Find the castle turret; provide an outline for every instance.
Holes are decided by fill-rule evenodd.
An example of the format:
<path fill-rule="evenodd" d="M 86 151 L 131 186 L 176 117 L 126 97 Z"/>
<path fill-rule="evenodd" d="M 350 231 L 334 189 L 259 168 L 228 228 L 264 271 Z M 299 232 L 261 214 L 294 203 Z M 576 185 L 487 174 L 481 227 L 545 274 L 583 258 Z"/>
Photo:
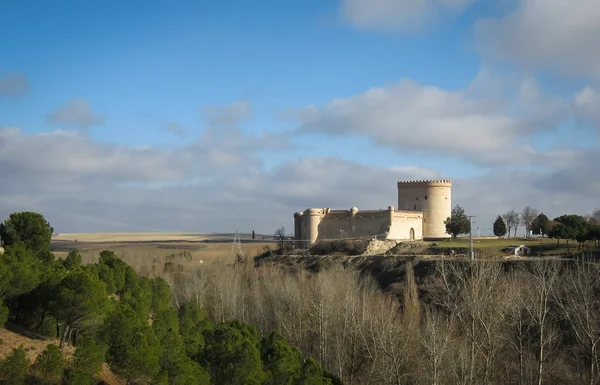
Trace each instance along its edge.
<path fill-rule="evenodd" d="M 418 181 L 400 181 L 397 183 L 398 189 L 398 210 L 417 211 L 423 211 L 423 239 L 437 239 L 448 238 L 451 236 L 446 233 L 444 221 L 451 216 L 451 192 L 452 182 L 449 180 L 420 180 Z"/>

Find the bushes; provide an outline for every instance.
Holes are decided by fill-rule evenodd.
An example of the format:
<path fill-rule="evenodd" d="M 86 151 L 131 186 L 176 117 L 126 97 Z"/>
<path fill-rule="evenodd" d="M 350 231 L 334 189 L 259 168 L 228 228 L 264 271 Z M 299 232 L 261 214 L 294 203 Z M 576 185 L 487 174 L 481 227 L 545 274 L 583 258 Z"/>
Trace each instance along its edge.
<path fill-rule="evenodd" d="M 25 351 L 21 345 L 20 347 L 16 348 L 4 359 L 0 361 L 0 385 L 22 385 L 26 383 L 29 364 L 26 357 Z"/>

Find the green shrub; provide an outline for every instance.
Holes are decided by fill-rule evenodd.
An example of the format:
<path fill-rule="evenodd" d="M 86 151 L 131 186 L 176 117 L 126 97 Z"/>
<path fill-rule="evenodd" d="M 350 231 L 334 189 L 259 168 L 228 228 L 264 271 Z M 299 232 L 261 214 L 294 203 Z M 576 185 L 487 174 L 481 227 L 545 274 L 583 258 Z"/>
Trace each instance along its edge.
<path fill-rule="evenodd" d="M 0 361 L 0 385 L 22 385 L 26 382 L 29 364 L 28 360 L 27 360 L 25 351 L 22 346 L 17 347 L 6 358 Z"/>

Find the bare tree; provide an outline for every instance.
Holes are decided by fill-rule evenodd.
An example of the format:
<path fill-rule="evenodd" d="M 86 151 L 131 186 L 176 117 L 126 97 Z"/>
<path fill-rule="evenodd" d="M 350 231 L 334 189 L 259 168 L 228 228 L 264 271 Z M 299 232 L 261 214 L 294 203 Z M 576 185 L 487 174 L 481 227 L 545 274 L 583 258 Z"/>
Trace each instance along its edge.
<path fill-rule="evenodd" d="M 447 315 L 436 309 L 428 306 L 425 311 L 420 341 L 425 357 L 427 370 L 422 371 L 424 376 L 429 375 L 429 379 L 428 383 L 432 385 L 437 385 L 444 382 L 445 372 L 451 364 L 446 361 L 452 340 L 453 323 L 454 319 L 451 313 Z"/>
<path fill-rule="evenodd" d="M 507 233 L 507 237 L 510 238 L 511 232 L 513 228 L 516 235 L 516 231 L 519 224 L 519 214 L 513 209 L 509 210 L 509 211 L 502 215 L 508 230 Z"/>
<path fill-rule="evenodd" d="M 552 349 L 558 337 L 558 331 L 553 323 L 550 304 L 552 298 L 556 289 L 559 273 L 559 263 L 556 261 L 550 261 L 546 260 L 533 263 L 526 280 L 522 282 L 522 289 L 519 294 L 520 300 L 529 317 L 537 335 L 537 352 L 536 357 L 538 362 L 537 375 L 537 384 L 542 385 L 545 373 L 545 364 L 552 352 Z"/>
<path fill-rule="evenodd" d="M 600 288 L 600 271 L 597 266 L 578 258 L 575 263 L 575 269 L 570 271 L 563 279 L 560 293 L 556 297 L 556 301 L 562 311 L 563 316 L 571 327 L 584 356 L 589 363 L 588 380 L 590 385 L 596 384 L 599 361 L 598 353 L 600 342 L 600 299 L 598 295 Z"/>
<path fill-rule="evenodd" d="M 286 227 L 282 226 L 275 231 L 275 237 L 277 241 L 278 239 L 279 253 L 283 253 L 285 246 L 285 228 Z"/>
<path fill-rule="evenodd" d="M 523 210 L 521 214 L 521 219 L 523 223 L 525 226 L 526 232 L 525 236 L 528 237 L 530 232 L 532 222 L 533 222 L 538 215 L 539 214 L 537 210 L 533 208 L 529 205 L 527 205 Z"/>
<path fill-rule="evenodd" d="M 472 384 L 476 378 L 482 378 L 484 383 L 488 383 L 493 374 L 493 369 L 495 362 L 505 340 L 502 336 L 504 326 L 509 314 L 510 303 L 506 294 L 508 286 L 502 276 L 502 270 L 499 263 L 488 261 L 474 261 L 465 266 L 454 263 L 441 262 L 438 264 L 439 278 L 438 289 L 435 293 L 439 305 L 454 316 L 460 330 L 469 342 L 470 359 L 468 378 L 468 383 Z"/>
<path fill-rule="evenodd" d="M 510 303 L 509 314 L 507 321 L 507 328 L 506 339 L 510 354 L 514 354 L 517 358 L 505 360 L 505 366 L 508 366 L 508 370 L 510 371 L 510 363 L 516 361 L 518 384 L 522 385 L 533 382 L 527 375 L 531 359 L 529 337 L 532 333 L 533 326 L 524 305 L 523 298 L 521 294 L 522 286 L 522 282 L 528 281 L 528 276 L 521 271 L 511 273 L 508 285 L 512 290 L 508 295 Z M 511 372 L 508 377 L 514 376 Z"/>

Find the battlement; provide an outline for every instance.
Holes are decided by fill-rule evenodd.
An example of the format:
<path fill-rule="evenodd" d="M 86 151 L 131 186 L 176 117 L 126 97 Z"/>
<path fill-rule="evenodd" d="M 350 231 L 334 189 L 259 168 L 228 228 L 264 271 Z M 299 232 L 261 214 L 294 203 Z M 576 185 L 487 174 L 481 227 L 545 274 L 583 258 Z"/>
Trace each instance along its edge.
<path fill-rule="evenodd" d="M 418 187 L 427 186 L 446 186 L 451 187 L 453 181 L 449 180 L 415 180 L 413 181 L 398 181 L 397 184 L 398 187 L 405 187 L 420 186 Z"/>

